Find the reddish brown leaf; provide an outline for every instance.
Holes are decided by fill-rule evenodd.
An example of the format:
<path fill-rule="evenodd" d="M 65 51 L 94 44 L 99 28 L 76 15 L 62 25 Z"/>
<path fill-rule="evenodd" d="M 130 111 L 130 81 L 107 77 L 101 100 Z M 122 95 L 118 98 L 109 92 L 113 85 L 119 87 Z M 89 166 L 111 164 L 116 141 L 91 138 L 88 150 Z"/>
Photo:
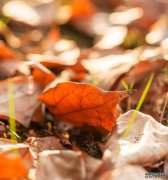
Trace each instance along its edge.
<path fill-rule="evenodd" d="M 9 49 L 1 40 L 0 45 L 0 59 L 16 59 L 16 55 L 15 57 L 14 52 L 11 51 L 13 50 Z"/>
<path fill-rule="evenodd" d="M 114 92 L 107 91 L 103 91 L 92 86 L 85 84 L 79 84 L 71 82 L 64 82 L 66 83 L 61 83 L 43 93 L 39 98 L 43 102 L 46 104 L 50 111 L 57 119 L 65 121 L 77 126 L 81 126 L 85 124 L 91 126 L 100 127 L 108 131 L 111 131 L 115 124 L 116 116 L 116 107 L 117 103 L 127 96 L 129 92 L 123 91 L 112 91 Z"/>
<path fill-rule="evenodd" d="M 71 5 L 72 9 L 72 13 L 71 17 L 72 19 L 81 17 L 88 18 L 92 16 L 95 12 L 96 10 L 94 6 L 90 0 L 81 1 L 79 0 L 73 0 Z"/>
<path fill-rule="evenodd" d="M 56 77 L 53 73 L 46 69 L 42 70 L 44 69 L 37 68 L 34 68 L 34 70 L 32 74 L 32 77 L 33 75 L 35 81 L 36 81 L 38 85 L 44 87 L 55 79 Z"/>

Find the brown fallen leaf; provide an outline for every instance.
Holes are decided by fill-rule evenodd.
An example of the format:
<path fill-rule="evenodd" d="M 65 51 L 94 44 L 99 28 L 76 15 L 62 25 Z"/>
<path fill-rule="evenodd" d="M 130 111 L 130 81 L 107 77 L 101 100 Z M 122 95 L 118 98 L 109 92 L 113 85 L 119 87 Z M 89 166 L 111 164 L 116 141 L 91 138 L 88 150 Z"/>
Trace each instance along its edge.
<path fill-rule="evenodd" d="M 71 82 L 66 82 L 64 83 L 60 83 L 54 87 L 41 94 L 39 98 L 42 102 L 46 104 L 50 111 L 57 119 L 65 121 L 70 123 L 76 126 L 81 126 L 85 124 L 91 126 L 95 127 L 99 127 L 108 131 L 111 131 L 115 125 L 116 115 L 117 111 L 116 110 L 116 105 L 123 99 L 128 96 L 128 91 L 112 91 L 114 92 L 107 91 L 103 91 L 97 88 L 90 85 L 84 84 L 79 84 Z"/>
<path fill-rule="evenodd" d="M 125 81 L 128 85 L 132 83 L 133 81 L 135 84 L 140 82 L 140 81 L 144 80 L 145 77 L 147 77 L 153 72 L 157 73 L 159 71 L 165 67 L 168 67 L 168 63 L 167 61 L 163 59 L 159 59 L 151 58 L 151 59 L 138 62 L 127 75 L 123 78 L 121 80 Z M 120 83 L 120 87 L 119 85 L 118 89 L 122 89 L 121 86 L 122 86 Z"/>
<path fill-rule="evenodd" d="M 35 152 L 39 153 L 45 150 L 63 150 L 64 148 L 61 143 L 59 138 L 52 136 L 48 136 L 50 137 L 39 138 L 41 137 L 31 137 L 26 140 L 26 141 L 29 145 L 29 146 L 35 150 L 32 151 L 37 151 Z"/>
<path fill-rule="evenodd" d="M 0 101 L 0 117 L 4 119 L 8 119 L 10 115 L 9 108 L 9 102 L 8 87 L 9 83 L 12 83 L 14 87 L 13 97 L 15 98 L 13 100 L 15 104 L 14 111 L 15 109 L 15 117 L 12 118 L 14 118 L 20 123 L 24 126 L 28 126 L 31 120 L 32 115 L 36 108 L 38 107 L 39 103 L 37 100 L 37 98 L 41 92 L 42 90 L 36 83 L 33 79 L 33 77 L 31 76 L 23 76 L 21 77 L 17 77 L 8 79 L 0 82 L 1 86 L 0 87 L 0 92 L 1 96 Z"/>
<path fill-rule="evenodd" d="M 36 178 L 38 180 L 47 180 L 45 179 L 54 180 L 57 176 L 57 179 L 66 179 L 73 180 L 75 179 L 82 180 L 86 179 L 86 174 L 85 165 L 83 160 L 81 156 L 82 156 L 82 153 L 80 152 L 76 152 L 68 150 L 66 150 L 60 151 L 57 150 L 53 151 L 44 151 L 41 153 L 40 154 L 38 161 L 38 165 L 37 169 Z"/>
<path fill-rule="evenodd" d="M 33 162 L 33 166 L 36 167 L 37 165 L 37 160 L 39 156 L 39 152 L 40 153 L 46 150 L 63 150 L 65 149 L 62 145 L 59 138 L 52 136 L 48 136 L 50 137 L 31 137 L 26 140 L 25 144 L 28 144 L 31 150 L 31 153 Z"/>

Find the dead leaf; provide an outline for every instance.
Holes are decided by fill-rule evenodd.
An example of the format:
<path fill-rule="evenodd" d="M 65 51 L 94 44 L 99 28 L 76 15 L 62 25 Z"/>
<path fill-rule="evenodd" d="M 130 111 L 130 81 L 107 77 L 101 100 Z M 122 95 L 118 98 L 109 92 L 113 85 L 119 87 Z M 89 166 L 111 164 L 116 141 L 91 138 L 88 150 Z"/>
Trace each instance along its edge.
<path fill-rule="evenodd" d="M 52 136 L 48 136 L 50 137 L 31 137 L 27 139 L 25 143 L 28 144 L 31 150 L 31 153 L 33 161 L 33 166 L 37 167 L 37 160 L 39 156 L 39 152 L 40 153 L 46 150 L 63 150 L 65 149 L 62 145 L 59 138 Z"/>
<path fill-rule="evenodd" d="M 31 156 L 29 151 L 29 147 L 24 144 L 12 144 L 10 140 L 2 139 L 1 137 L 0 142 L 0 166 L 1 170 L 0 179 L 7 179 L 14 180 L 18 180 L 21 178 L 29 179 L 28 178 L 28 172 L 32 165 Z"/>
<path fill-rule="evenodd" d="M 0 58 L 1 62 L 3 60 L 16 60 L 16 56 L 12 50 L 8 47 L 6 46 L 8 45 L 4 45 L 6 44 L 1 41 L 0 42 Z"/>
<path fill-rule="evenodd" d="M 14 95 L 13 93 L 14 98 L 13 100 L 15 104 L 15 117 L 12 118 L 14 118 L 20 123 L 24 126 L 28 126 L 31 120 L 32 115 L 35 110 L 38 106 L 39 104 L 37 100 L 37 98 L 41 92 L 42 90 L 36 83 L 33 79 L 32 76 L 24 76 L 20 77 L 17 77 L 1 81 L 0 92 L 1 96 L 0 103 L 0 117 L 3 118 L 8 119 L 10 114 L 9 106 L 8 87 L 9 83 L 12 83 L 14 87 Z"/>
<path fill-rule="evenodd" d="M 55 21 L 56 17 L 55 15 L 54 17 L 55 11 L 59 6 L 59 1 L 49 0 L 51 1 L 42 1 L 36 0 L 32 1 L 28 1 L 14 0 L 15 1 L 8 2 L 3 6 L 2 10 L 4 15 L 11 18 L 12 19 L 26 24 L 32 26 L 45 25 L 49 25 Z"/>
<path fill-rule="evenodd" d="M 132 82 L 136 83 L 140 82 L 142 80 L 146 77 L 147 77 L 153 72 L 157 73 L 159 71 L 165 67 L 167 67 L 168 66 L 168 62 L 166 60 L 162 59 L 157 59 L 156 61 L 155 57 L 153 60 L 151 57 L 151 59 L 138 62 L 127 75 L 123 78 L 120 80 L 124 80 L 129 86 Z M 121 89 L 121 85 L 120 84 L 119 89 Z"/>
<path fill-rule="evenodd" d="M 81 126 L 85 124 L 90 126 L 99 127 L 104 129 L 108 131 L 111 131 L 115 125 L 116 115 L 116 107 L 117 103 L 123 99 L 128 96 L 128 92 L 124 91 L 112 91 L 114 92 L 107 91 L 103 91 L 92 86 L 85 84 L 79 84 L 71 82 L 67 82 L 63 83 L 60 83 L 53 88 L 50 89 L 40 95 L 39 99 L 46 104 L 50 111 L 57 119 L 65 121 L 77 126 Z"/>
<path fill-rule="evenodd" d="M 96 83 L 96 85 L 100 88 L 107 90 L 112 89 L 113 91 L 119 82 L 119 79 L 126 73 L 139 61 L 137 58 L 139 51 L 137 50 L 133 51 L 124 53 L 107 55 L 103 57 L 92 59 L 83 60 L 82 65 L 90 72 L 91 76 L 89 74 L 83 82 L 87 83 L 91 83 L 93 80 L 93 76 L 94 76 Z"/>
<path fill-rule="evenodd" d="M 28 179 L 28 172 L 25 167 L 21 158 L 18 156 L 10 158 L 0 154 L 0 166 L 1 170 L 0 179 L 4 179 L 17 180 L 22 179 L 20 178 Z"/>
<path fill-rule="evenodd" d="M 26 142 L 28 143 L 30 147 L 34 149 L 33 151 L 37 151 L 35 152 L 39 153 L 45 150 L 63 150 L 64 148 L 61 143 L 59 138 L 52 136 L 48 136 L 50 137 L 43 137 L 45 138 L 41 137 L 42 138 L 38 137 L 32 137 L 28 138 Z"/>
<path fill-rule="evenodd" d="M 86 178 L 87 180 L 91 180 L 95 178 L 95 172 L 97 175 L 97 168 L 98 170 L 101 165 L 102 165 L 103 161 L 92 157 L 86 154 L 83 154 L 83 157 L 82 157 L 85 163 L 86 173 Z"/>
<path fill-rule="evenodd" d="M 36 180 L 44 180 L 48 179 L 53 180 L 57 177 L 57 179 L 64 179 L 75 180 L 73 179 L 83 180 L 86 178 L 86 174 L 84 162 L 81 157 L 81 152 L 74 152 L 69 150 L 65 150 L 61 151 L 56 150 L 54 151 L 45 151 L 41 153 L 40 154 L 38 161 L 37 174 L 36 178 L 38 179 Z"/>
<path fill-rule="evenodd" d="M 32 73 L 33 78 L 34 76 L 34 81 L 37 82 L 38 85 L 42 87 L 44 87 L 53 81 L 56 77 L 53 73 L 46 68 L 42 66 L 38 67 L 40 66 L 36 67 L 35 67 Z"/>
<path fill-rule="evenodd" d="M 135 112 L 135 111 L 131 110 L 124 114 L 119 117 L 117 121 L 117 126 L 118 132 L 120 135 L 119 144 L 120 142 L 120 153 L 117 160 L 117 165 L 132 164 L 140 164 L 144 165 L 148 163 L 152 163 L 160 160 L 166 157 L 168 150 L 167 142 L 168 140 L 168 127 L 166 127 L 159 123 L 149 115 L 138 112 L 135 120 L 128 135 L 128 137 L 124 138 L 123 134 L 127 127 L 130 120 Z"/>
<path fill-rule="evenodd" d="M 147 176 L 146 177 L 147 172 L 143 167 L 135 165 L 126 165 L 121 168 L 117 168 L 112 171 L 108 171 L 108 172 L 102 174 L 98 179 L 99 180 L 114 180 L 112 179 L 117 180 L 145 180 L 147 178 L 152 179 Z M 159 178 L 154 178 L 157 180 L 162 180 Z"/>
<path fill-rule="evenodd" d="M 9 60 L 10 61 L 2 61 L 0 64 L 0 70 L 1 68 L 0 75 L 0 80 L 2 80 L 12 77 L 19 76 L 30 75 L 30 70 L 28 66 L 26 65 L 27 64 L 21 61 L 15 61 L 17 60 L 13 61 Z"/>
<path fill-rule="evenodd" d="M 92 2 L 89 0 L 82 1 L 78 0 L 73 0 L 71 4 L 70 3 L 72 10 L 71 20 L 72 19 L 79 18 L 83 17 L 81 18 L 88 18 L 90 17 L 95 13 L 96 9 Z"/>
<path fill-rule="evenodd" d="M 168 156 L 167 156 L 164 163 L 164 172 L 167 176 L 168 174 Z"/>

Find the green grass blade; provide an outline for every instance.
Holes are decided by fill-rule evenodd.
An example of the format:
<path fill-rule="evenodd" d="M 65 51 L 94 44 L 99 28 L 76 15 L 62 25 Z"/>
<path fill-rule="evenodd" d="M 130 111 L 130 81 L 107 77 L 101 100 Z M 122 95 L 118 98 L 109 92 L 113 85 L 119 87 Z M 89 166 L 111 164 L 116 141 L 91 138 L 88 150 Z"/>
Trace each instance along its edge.
<path fill-rule="evenodd" d="M 8 86 L 8 97 L 9 113 L 9 121 L 10 131 L 11 139 L 13 143 L 17 143 L 16 134 L 16 129 L 15 114 L 15 109 L 14 94 L 14 86 L 13 82 L 9 81 Z"/>
<path fill-rule="evenodd" d="M 138 112 L 141 108 L 147 94 L 154 78 L 154 74 L 153 72 L 150 76 L 150 77 L 144 90 L 137 105 L 136 110 L 137 111 L 134 111 L 133 115 L 130 121 L 129 122 L 128 126 L 124 133 L 124 136 L 125 138 L 128 137 L 128 136 L 130 132 L 134 122 L 136 118 Z"/>

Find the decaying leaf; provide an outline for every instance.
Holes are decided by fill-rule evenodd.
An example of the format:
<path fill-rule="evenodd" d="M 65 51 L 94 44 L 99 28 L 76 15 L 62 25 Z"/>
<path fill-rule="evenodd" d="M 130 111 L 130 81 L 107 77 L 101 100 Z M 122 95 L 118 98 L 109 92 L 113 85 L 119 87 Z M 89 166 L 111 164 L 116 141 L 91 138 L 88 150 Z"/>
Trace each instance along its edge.
<path fill-rule="evenodd" d="M 39 99 L 46 104 L 50 111 L 57 119 L 65 121 L 77 126 L 81 126 L 85 124 L 90 126 L 103 128 L 108 131 L 111 131 L 115 125 L 116 115 L 116 105 L 123 99 L 128 96 L 128 91 L 112 91 L 114 92 L 107 91 L 103 91 L 94 87 L 90 85 L 84 84 L 79 84 L 71 82 L 66 82 L 64 83 L 60 83 L 53 88 L 50 89 L 40 95 Z"/>
<path fill-rule="evenodd" d="M 33 166 L 37 167 L 37 160 L 39 156 L 39 152 L 40 153 L 46 150 L 63 150 L 64 148 L 61 143 L 59 138 L 52 136 L 48 136 L 50 137 L 43 137 L 45 138 L 41 137 L 42 138 L 38 137 L 31 137 L 27 139 L 25 143 L 28 144 L 31 150 L 31 153 L 33 162 Z"/>
<path fill-rule="evenodd" d="M 31 117 L 33 113 L 38 106 L 39 104 L 37 100 L 37 98 L 42 90 L 36 83 L 33 79 L 32 76 L 24 76 L 20 77 L 17 77 L 2 81 L 1 80 L 0 92 L 1 96 L 0 101 L 0 117 L 3 118 L 8 119 L 10 114 L 9 103 L 9 101 L 14 101 L 15 105 L 14 110 L 15 108 L 15 113 L 13 118 L 14 118 L 20 123 L 24 126 L 28 126 L 31 120 Z M 9 83 L 12 83 L 14 88 L 13 96 L 14 98 L 13 100 L 9 99 L 11 95 L 8 94 L 8 87 Z"/>
<path fill-rule="evenodd" d="M 41 153 L 40 154 L 38 161 L 37 176 L 37 180 L 44 180 L 48 179 L 53 180 L 57 177 L 57 179 L 66 179 L 73 180 L 75 179 L 84 180 L 86 177 L 85 167 L 84 162 L 81 157 L 81 152 L 76 152 L 68 150 L 66 150 L 60 151 L 56 150 L 54 151 L 44 151 Z"/>
<path fill-rule="evenodd" d="M 160 160 L 166 157 L 168 150 L 167 142 L 168 140 L 168 127 L 166 127 L 159 123 L 154 119 L 151 116 L 138 112 L 135 120 L 127 137 L 124 137 L 124 133 L 135 111 L 132 110 L 122 115 L 118 118 L 117 123 L 118 132 L 120 135 L 120 153 L 118 157 L 117 164 L 117 165 L 132 164 L 140 164 L 144 165 L 148 163 L 152 163 Z"/>
<path fill-rule="evenodd" d="M 35 152 L 39 153 L 45 150 L 62 150 L 65 148 L 61 145 L 60 141 L 61 140 L 56 137 L 52 136 L 48 137 L 40 138 L 36 137 L 31 137 L 27 139 L 27 143 L 31 146 L 30 147 L 34 149 L 33 151 L 37 151 Z"/>
<path fill-rule="evenodd" d="M 27 179 L 29 170 L 30 169 L 32 165 L 30 152 L 29 151 L 29 147 L 24 144 L 13 144 L 9 141 L 1 138 L 0 141 L 0 169 L 1 167 L 0 179 L 7 179 L 14 180 L 18 180 L 22 178 Z"/>

